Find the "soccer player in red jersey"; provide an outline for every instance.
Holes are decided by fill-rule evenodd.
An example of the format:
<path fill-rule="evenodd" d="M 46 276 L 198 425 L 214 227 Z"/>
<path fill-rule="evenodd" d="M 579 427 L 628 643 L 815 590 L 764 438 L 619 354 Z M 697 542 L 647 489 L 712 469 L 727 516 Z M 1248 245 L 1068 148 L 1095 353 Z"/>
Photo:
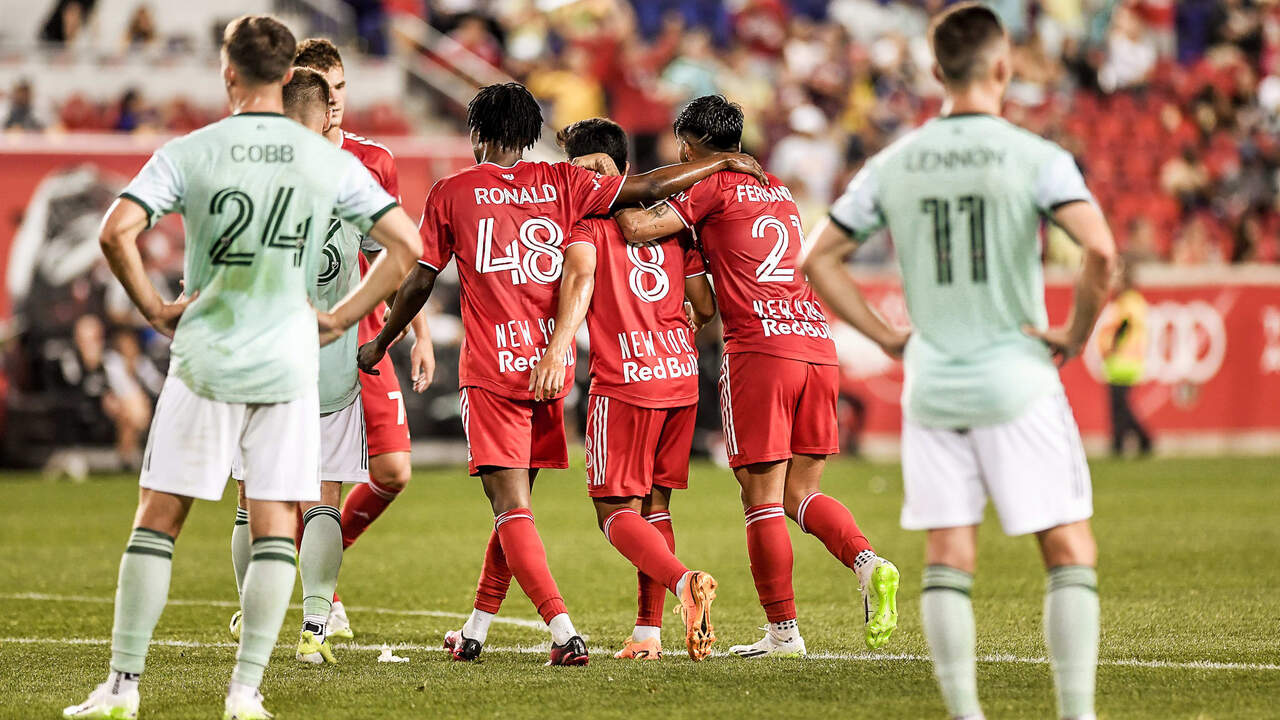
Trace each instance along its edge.
<path fill-rule="evenodd" d="M 427 196 L 420 230 L 428 245 L 418 266 L 401 285 L 384 329 L 357 354 L 362 369 L 372 367 L 428 298 L 438 272 L 457 256 L 465 337 L 460 360 L 461 412 L 468 440 L 471 474 L 479 476 L 496 516 L 472 615 L 462 629 L 445 637 L 456 658 L 469 660 L 479 656 L 489 622 L 498 610 L 513 574 L 552 630 L 551 664 L 586 664 L 586 645 L 575 631 L 547 565 L 545 552 L 529 510 L 531 486 L 539 468 L 567 468 L 567 449 L 563 424 L 563 390 L 550 400 L 536 400 L 530 388 L 530 374 L 547 347 L 553 328 L 566 232 L 585 216 L 605 214 L 615 205 L 657 200 L 685 189 L 716 172 L 728 169 L 764 175 L 752 158 L 736 153 L 709 154 L 697 161 L 627 177 L 605 176 L 565 163 L 525 162 L 522 154 L 541 136 L 542 110 L 527 89 L 515 82 L 483 87 L 469 105 L 468 118 L 476 165 L 437 182 Z M 573 371 L 572 349 L 564 361 L 566 377 Z"/>
<path fill-rule="evenodd" d="M 715 300 L 700 253 L 688 237 L 665 244 L 628 246 L 611 218 L 588 218 L 577 223 L 566 241 L 564 270 L 554 333 L 530 380 L 535 399 L 553 398 L 561 392 L 565 378 L 564 360 L 585 317 L 590 334 L 590 388 L 586 442 L 588 487 L 600 526 L 609 542 L 638 568 L 638 611 L 635 629 L 616 658 L 656 660 L 661 657 L 661 619 L 666 589 L 677 595 L 685 622 L 685 642 L 692 660 L 705 659 L 715 638 L 709 615 L 717 583 L 708 573 L 689 570 L 675 555 L 669 508 L 671 490 L 686 488 L 698 397 L 698 364 L 691 323 L 701 326 L 715 316 Z M 559 140 L 570 159 L 603 152 L 624 172 L 628 169 L 626 132 L 611 120 L 596 118 L 578 122 L 562 131 Z"/>
<path fill-rule="evenodd" d="M 898 571 L 891 563 L 878 557 L 844 505 L 819 491 L 826 457 L 837 452 L 837 357 L 824 311 L 797 268 L 803 237 L 799 212 L 788 189 L 771 176 L 768 183 L 733 172 L 716 174 L 649 210 L 625 210 L 616 216 L 624 236 L 632 243 L 651 242 L 688 228 L 698 232 L 715 284 L 726 338 L 719 385 L 728 459 L 741 486 L 749 557 L 758 594 L 770 625 L 765 637 L 754 644 L 731 647 L 731 651 L 743 657 L 804 655 L 805 647 L 797 625 L 792 580 L 792 552 L 784 518 L 791 517 L 803 531 L 819 538 L 833 555 L 858 575 L 866 613 L 865 641 L 870 649 L 882 646 L 897 625 L 896 598 Z M 719 95 L 695 98 L 679 115 L 674 126 L 682 157 L 692 159 L 739 148 L 743 123 L 742 110 Z"/>

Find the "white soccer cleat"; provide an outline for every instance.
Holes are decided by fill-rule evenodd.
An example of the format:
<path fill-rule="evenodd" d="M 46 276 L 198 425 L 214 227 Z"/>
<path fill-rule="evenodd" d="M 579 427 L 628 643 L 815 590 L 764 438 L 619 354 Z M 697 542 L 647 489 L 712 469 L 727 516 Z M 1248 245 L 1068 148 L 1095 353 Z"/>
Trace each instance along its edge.
<path fill-rule="evenodd" d="M 900 573 L 894 564 L 876 555 L 871 561 L 863 564 L 857 571 L 865 614 L 865 623 L 864 634 L 866 647 L 872 650 L 880 648 L 888 641 L 898 624 L 896 596 L 900 583 Z"/>
<path fill-rule="evenodd" d="M 131 720 L 137 717 L 140 700 L 139 692 L 136 687 L 123 693 L 115 693 L 116 685 L 111 679 L 97 686 L 84 703 L 63 709 L 63 717 L 99 720 Z"/>
<path fill-rule="evenodd" d="M 229 623 L 229 632 L 233 639 L 239 641 L 241 636 L 242 620 L 242 610 L 237 610 L 233 615 Z"/>
<path fill-rule="evenodd" d="M 345 608 L 340 600 L 332 603 L 331 610 L 327 620 L 327 637 L 342 639 L 354 639 L 354 633 L 349 620 L 345 612 Z"/>
<path fill-rule="evenodd" d="M 803 657 L 807 653 L 803 639 L 797 634 L 794 640 L 787 641 L 779 638 L 766 625 L 760 628 L 766 631 L 765 637 L 751 645 L 735 645 L 730 648 L 730 652 L 743 658 L 774 657 Z"/>
<path fill-rule="evenodd" d="M 223 720 L 269 720 L 274 717 L 272 713 L 268 712 L 263 705 L 263 697 L 259 691 L 252 694 L 231 692 L 227 695 L 224 705 L 224 711 Z"/>

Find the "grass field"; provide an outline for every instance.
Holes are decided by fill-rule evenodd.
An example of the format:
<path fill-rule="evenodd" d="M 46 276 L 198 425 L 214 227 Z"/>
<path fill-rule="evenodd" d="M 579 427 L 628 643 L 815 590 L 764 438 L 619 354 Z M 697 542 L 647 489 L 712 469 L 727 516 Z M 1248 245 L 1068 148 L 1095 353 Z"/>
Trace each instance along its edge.
<path fill-rule="evenodd" d="M 861 610 L 854 578 L 815 541 L 793 529 L 797 598 L 809 659 L 768 662 L 716 657 L 698 665 L 676 656 L 657 663 L 627 663 L 610 658 L 634 621 L 634 571 L 601 537 L 581 482 L 581 467 L 544 476 L 533 504 L 554 572 L 579 630 L 590 636 L 593 661 L 588 669 L 543 667 L 545 653 L 528 650 L 547 640 L 528 601 L 514 586 L 503 613 L 511 622 L 493 626 L 483 663 L 453 663 L 436 647 L 468 609 L 491 520 L 481 492 L 459 469 L 419 472 L 406 493 L 346 556 L 341 587 L 357 633 L 356 646 L 338 647 L 339 666 L 301 667 L 291 659 L 301 613 L 291 610 L 262 690 L 279 718 L 548 717 L 559 709 L 580 717 L 817 717 L 943 718 L 917 616 L 923 535 L 897 529 L 902 480 L 898 468 L 843 461 L 830 468 L 826 491 L 849 504 L 879 551 L 902 567 L 901 627 L 885 651 L 861 652 Z M 1103 619 L 1098 701 L 1100 718 L 1280 718 L 1280 562 L 1280 461 L 1273 458 L 1094 463 Z M 135 478 L 110 476 L 79 485 L 46 483 L 31 475 L 0 479 L 0 678 L 0 718 L 52 718 L 102 680 L 106 668 L 116 570 L 135 502 Z M 217 717 L 235 651 L 225 628 L 236 599 L 228 552 L 234 492 L 221 503 L 197 505 L 176 548 L 170 603 L 157 629 L 143 686 L 142 718 Z M 1051 679 L 1040 630 L 1043 577 L 1031 539 L 1006 539 L 990 517 L 984 530 L 974 604 L 978 614 L 981 692 L 988 718 L 1053 718 Z M 713 571 L 721 585 L 715 617 L 721 648 L 758 638 L 762 618 L 748 570 L 736 486 L 725 470 L 697 464 L 691 491 L 676 496 L 673 511 L 681 556 L 689 566 Z M 399 644 L 408 664 L 376 663 L 382 643 Z M 668 649 L 680 646 L 675 632 L 667 633 Z"/>

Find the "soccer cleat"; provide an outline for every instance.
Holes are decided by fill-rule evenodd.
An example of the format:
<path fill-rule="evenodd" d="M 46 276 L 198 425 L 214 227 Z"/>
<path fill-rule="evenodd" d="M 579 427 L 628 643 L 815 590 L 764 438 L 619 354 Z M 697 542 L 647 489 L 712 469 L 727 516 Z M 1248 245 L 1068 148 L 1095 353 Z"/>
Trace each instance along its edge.
<path fill-rule="evenodd" d="M 575 635 L 562 645 L 552 644 L 548 666 L 587 666 L 589 658 L 585 642 L 580 636 Z"/>
<path fill-rule="evenodd" d="M 684 588 L 680 595 L 680 605 L 674 610 L 685 620 L 686 644 L 691 661 L 701 661 L 710 655 L 711 647 L 716 639 L 711 621 L 710 607 L 716 596 L 717 581 L 709 574 L 699 571 L 690 571 Z"/>
<path fill-rule="evenodd" d="M 229 631 L 233 639 L 239 641 L 241 636 L 242 618 L 242 610 L 237 610 L 232 617 L 229 624 Z"/>
<path fill-rule="evenodd" d="M 318 641 L 312 631 L 302 630 L 295 657 L 299 661 L 312 664 L 321 664 L 327 662 L 333 664 L 338 663 L 326 638 Z"/>
<path fill-rule="evenodd" d="M 860 591 L 863 597 L 866 621 L 865 630 L 865 644 L 868 649 L 878 649 L 887 642 L 898 624 L 896 597 L 900 582 L 900 572 L 890 561 L 877 557 L 868 566 L 864 572 L 860 572 Z"/>
<path fill-rule="evenodd" d="M 662 649 L 660 639 L 656 638 L 650 638 L 639 642 L 633 637 L 629 637 L 621 650 L 614 654 L 615 659 L 654 660 L 662 659 Z"/>
<path fill-rule="evenodd" d="M 731 646 L 730 652 L 744 658 L 773 657 L 802 657 L 807 653 L 803 639 L 798 634 L 793 641 L 785 641 L 777 638 L 767 625 L 760 628 L 767 632 L 762 639 L 751 645 L 739 645 Z"/>
<path fill-rule="evenodd" d="M 97 686 L 84 703 L 63 709 L 63 717 L 99 720 L 131 720 L 137 717 L 140 697 L 136 687 L 127 692 L 117 694 L 114 690 L 114 683 L 110 680 Z"/>
<path fill-rule="evenodd" d="M 246 695 L 228 694 L 225 701 L 223 720 L 269 720 L 275 716 L 263 707 L 263 697 L 260 692 L 252 695 Z"/>
<path fill-rule="evenodd" d="M 444 639 L 444 648 L 449 651 L 454 661 L 474 661 L 480 656 L 484 644 L 474 639 L 463 637 L 461 630 L 447 632 Z"/>
<path fill-rule="evenodd" d="M 330 613 L 327 620 L 327 637 L 343 639 L 354 639 L 354 633 L 341 601 L 335 601 L 332 604 Z"/>

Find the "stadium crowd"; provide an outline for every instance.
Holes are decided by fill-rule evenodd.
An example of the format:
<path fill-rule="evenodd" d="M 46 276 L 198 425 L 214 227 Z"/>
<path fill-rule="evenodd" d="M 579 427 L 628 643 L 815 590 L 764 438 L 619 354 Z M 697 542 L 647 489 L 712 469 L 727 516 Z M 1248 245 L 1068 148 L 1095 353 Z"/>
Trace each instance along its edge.
<path fill-rule="evenodd" d="M 863 160 L 938 110 L 941 89 L 931 75 L 924 35 L 928 15 L 944 3 L 934 0 L 741 0 L 732 3 L 695 0 L 579 0 L 544 13 L 541 3 L 479 0 L 351 0 L 366 49 L 383 54 L 404 17 L 426 20 L 479 59 L 523 81 L 546 103 L 551 126 L 558 128 L 583 118 L 606 114 L 620 122 L 635 139 L 634 162 L 639 170 L 675 160 L 669 122 L 684 100 L 719 91 L 742 105 L 748 116 L 747 149 L 767 160 L 767 166 L 799 192 L 808 221 L 817 217 Z M 1243 0 L 1214 1 L 999 0 L 993 3 L 1016 37 L 1017 80 L 1009 96 L 1011 120 L 1061 143 L 1075 153 L 1129 256 L 1184 265 L 1280 261 L 1280 213 L 1276 212 L 1280 148 L 1273 136 L 1280 123 L 1280 6 Z M 192 108 L 177 97 L 162 103 L 131 90 L 94 121 L 116 131 L 186 130 L 214 109 Z M 28 84 L 12 88 L 3 118 L 6 130 L 85 125 L 85 103 L 72 97 L 41 119 Z M 62 0 L 45 30 L 46 39 L 71 43 L 94 4 L 85 0 Z M 131 52 L 182 42 L 179 38 L 156 38 L 145 3 L 135 11 L 121 44 Z M 888 257 L 887 248 L 861 255 L 871 261 Z"/>

